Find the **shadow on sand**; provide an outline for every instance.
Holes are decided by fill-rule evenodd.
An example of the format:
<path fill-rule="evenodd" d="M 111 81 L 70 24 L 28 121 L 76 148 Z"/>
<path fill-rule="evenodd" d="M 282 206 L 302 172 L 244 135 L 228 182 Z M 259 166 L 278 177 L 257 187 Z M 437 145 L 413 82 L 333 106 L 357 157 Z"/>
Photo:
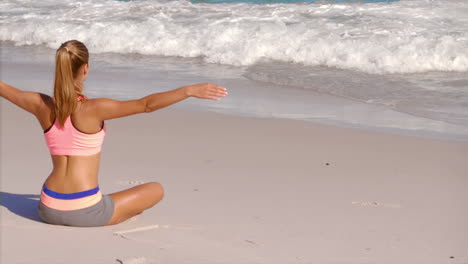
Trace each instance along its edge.
<path fill-rule="evenodd" d="M 22 194 L 16 194 L 4 192 L 0 192 L 0 206 L 4 206 L 10 211 L 18 215 L 28 219 L 42 223 L 38 215 L 38 206 L 40 195 Z"/>

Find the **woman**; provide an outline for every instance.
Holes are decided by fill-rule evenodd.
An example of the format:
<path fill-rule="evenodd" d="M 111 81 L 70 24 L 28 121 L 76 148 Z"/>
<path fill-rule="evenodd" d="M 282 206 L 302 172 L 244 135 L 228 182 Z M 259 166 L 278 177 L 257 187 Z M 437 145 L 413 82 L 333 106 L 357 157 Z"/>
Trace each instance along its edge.
<path fill-rule="evenodd" d="M 152 207 L 163 198 L 164 191 L 159 183 L 153 182 L 144 184 L 119 192 L 102 196 L 98 186 L 98 172 L 101 147 L 106 131 L 104 121 L 145 112 L 151 112 L 170 105 L 190 97 L 218 100 L 228 94 L 225 88 L 211 84 L 201 84 L 186 86 L 167 92 L 152 94 L 138 100 L 120 101 L 105 98 L 87 99 L 82 91 L 89 71 L 88 61 L 89 55 L 86 46 L 79 41 L 71 40 L 62 44 L 56 52 L 56 68 L 53 98 L 43 94 L 21 91 L 0 81 L 0 96 L 35 115 L 44 131 L 45 138 L 52 157 L 53 169 L 43 186 L 39 206 L 39 216 L 45 223 L 74 226 L 98 226 L 118 224 Z"/>

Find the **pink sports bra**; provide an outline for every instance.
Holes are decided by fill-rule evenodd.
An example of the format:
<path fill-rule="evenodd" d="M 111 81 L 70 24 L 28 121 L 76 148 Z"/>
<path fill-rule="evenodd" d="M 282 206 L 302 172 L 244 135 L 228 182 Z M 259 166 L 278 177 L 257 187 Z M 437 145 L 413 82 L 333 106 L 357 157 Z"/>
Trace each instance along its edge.
<path fill-rule="evenodd" d="M 96 154 L 100 152 L 106 132 L 105 124 L 103 123 L 100 131 L 92 134 L 81 132 L 74 126 L 70 116 L 66 120 L 62 128 L 57 119 L 50 128 L 44 131 L 45 139 L 51 154 L 52 155 L 88 156 Z"/>

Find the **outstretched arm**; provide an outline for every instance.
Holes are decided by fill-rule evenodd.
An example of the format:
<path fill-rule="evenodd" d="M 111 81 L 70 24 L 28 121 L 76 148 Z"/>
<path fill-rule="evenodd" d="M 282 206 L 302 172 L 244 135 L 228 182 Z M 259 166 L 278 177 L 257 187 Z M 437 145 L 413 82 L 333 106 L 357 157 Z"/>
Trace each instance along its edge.
<path fill-rule="evenodd" d="M 4 83 L 0 81 L 0 96 L 4 98 L 18 106 L 23 109 L 37 116 L 38 116 L 42 108 L 45 104 L 45 100 L 47 96 L 36 92 L 23 91 Z"/>
<path fill-rule="evenodd" d="M 190 97 L 194 97 L 204 99 L 218 100 L 227 95 L 227 90 L 223 87 L 208 83 L 200 84 L 186 86 L 173 90 L 165 92 L 152 94 L 138 100 L 122 101 L 102 98 L 93 100 L 95 112 L 100 120 L 107 120 L 126 116 L 146 112 L 151 112 L 168 106 L 181 101 Z"/>

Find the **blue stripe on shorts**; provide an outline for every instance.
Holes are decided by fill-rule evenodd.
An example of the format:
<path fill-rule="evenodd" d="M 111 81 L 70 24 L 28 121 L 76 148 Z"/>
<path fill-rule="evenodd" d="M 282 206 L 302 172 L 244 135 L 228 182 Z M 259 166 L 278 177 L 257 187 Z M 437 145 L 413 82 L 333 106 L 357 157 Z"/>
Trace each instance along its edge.
<path fill-rule="evenodd" d="M 97 187 L 93 189 L 85 191 L 67 194 L 55 192 L 49 189 L 44 185 L 43 188 L 44 193 L 51 197 L 64 200 L 69 200 L 82 198 L 93 195 L 99 192 L 99 187 Z"/>

